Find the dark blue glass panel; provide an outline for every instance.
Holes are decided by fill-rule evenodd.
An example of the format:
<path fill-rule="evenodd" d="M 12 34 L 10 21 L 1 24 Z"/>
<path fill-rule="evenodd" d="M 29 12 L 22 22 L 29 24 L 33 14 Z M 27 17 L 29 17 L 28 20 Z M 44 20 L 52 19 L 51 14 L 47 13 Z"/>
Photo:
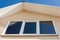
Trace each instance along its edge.
<path fill-rule="evenodd" d="M 19 34 L 22 23 L 23 22 L 11 22 L 7 29 L 5 34 Z"/>
<path fill-rule="evenodd" d="M 26 22 L 24 32 L 22 33 L 27 34 L 36 34 L 36 22 Z"/>
<path fill-rule="evenodd" d="M 56 34 L 52 21 L 40 21 L 40 34 Z"/>
<path fill-rule="evenodd" d="M 60 8 L 60 0 L 26 0 L 24 1 L 32 3 L 43 4 L 55 6 L 59 6 Z"/>
<path fill-rule="evenodd" d="M 0 0 L 0 8 L 2 8 L 8 6 L 21 2 L 23 0 Z"/>

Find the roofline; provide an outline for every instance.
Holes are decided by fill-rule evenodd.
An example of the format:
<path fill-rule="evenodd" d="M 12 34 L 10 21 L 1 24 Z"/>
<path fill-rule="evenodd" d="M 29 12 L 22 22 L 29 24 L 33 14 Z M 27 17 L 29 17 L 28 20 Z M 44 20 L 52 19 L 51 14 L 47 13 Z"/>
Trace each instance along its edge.
<path fill-rule="evenodd" d="M 49 15 L 56 16 L 60 17 L 60 7 L 52 6 L 48 5 L 38 4 L 32 3 L 24 2 L 24 8 L 25 10 L 37 13 Z"/>
<path fill-rule="evenodd" d="M 38 13 L 44 14 L 48 15 L 46 14 L 54 16 L 59 16 L 60 18 L 60 7 L 57 7 L 48 5 L 38 4 L 25 2 L 21 2 L 16 4 L 15 4 L 4 8 L 0 9 L 1 13 L 0 11 L 0 18 L 2 18 L 16 13 L 20 11 L 25 10 Z"/>
<path fill-rule="evenodd" d="M 21 2 L 7 7 L 5 7 L 1 9 L 0 10 L 1 11 L 0 14 L 0 18 L 1 18 L 11 15 L 23 10 L 22 8 L 23 4 L 22 6 L 23 3 Z"/>

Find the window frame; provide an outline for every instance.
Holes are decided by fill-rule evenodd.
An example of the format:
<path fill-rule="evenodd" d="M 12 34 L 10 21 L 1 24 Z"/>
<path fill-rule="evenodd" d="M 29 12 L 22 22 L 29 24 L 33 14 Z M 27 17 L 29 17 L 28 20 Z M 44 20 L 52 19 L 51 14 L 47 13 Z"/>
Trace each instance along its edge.
<path fill-rule="evenodd" d="M 18 34 L 5 34 L 5 33 L 11 21 L 18 21 L 20 20 L 12 20 L 10 21 L 8 21 L 8 23 L 2 33 L 2 36 L 57 36 L 58 34 L 56 26 L 54 20 L 52 20 L 52 22 L 55 30 L 56 34 L 40 34 L 39 23 L 40 19 L 39 21 L 33 21 L 34 22 L 36 22 L 36 34 L 23 34 L 23 32 L 25 25 L 26 22 L 32 22 L 32 21 L 22 21 L 22 25 L 20 31 L 20 33 Z M 43 20 L 46 21 L 51 21 L 51 20 Z M 23 30 L 22 31 L 22 29 L 23 29 Z"/>
<path fill-rule="evenodd" d="M 55 36 L 53 35 L 58 35 L 57 27 L 56 26 L 54 20 L 52 20 L 53 26 L 56 33 L 57 34 L 39 34 L 43 36 L 46 35 L 44 36 L 48 35 L 46 36 L 50 35 Z M 50 20 L 44 20 L 47 21 L 52 21 Z"/>
<path fill-rule="evenodd" d="M 17 34 L 6 34 L 5 33 L 11 21 L 8 21 L 8 22 L 5 28 L 2 33 L 2 36 L 15 36 L 16 35 L 16 36 L 20 34 L 21 33 Z M 22 23 L 23 25 L 23 20 Z"/>

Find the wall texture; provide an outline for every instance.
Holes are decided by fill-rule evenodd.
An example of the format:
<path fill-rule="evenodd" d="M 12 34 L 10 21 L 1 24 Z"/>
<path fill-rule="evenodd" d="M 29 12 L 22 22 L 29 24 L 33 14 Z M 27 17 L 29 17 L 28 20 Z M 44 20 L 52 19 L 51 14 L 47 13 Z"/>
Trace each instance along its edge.
<path fill-rule="evenodd" d="M 52 16 L 40 14 L 35 13 L 26 11 L 21 11 L 23 12 L 19 12 L 13 15 L 0 19 L 0 40 L 60 40 L 60 17 Z M 35 37 L 29 38 L 25 38 L 21 37 L 23 38 L 19 37 L 3 37 L 5 38 L 1 37 L 1 35 L 3 31 L 6 26 L 6 24 L 9 23 L 7 22 L 11 20 L 15 20 L 24 21 L 33 21 L 42 20 L 40 21 L 44 20 L 42 21 L 49 20 L 54 20 L 55 24 L 57 30 L 58 36 L 54 36 L 48 37 L 50 36 L 47 37 L 42 36 L 44 37 Z"/>

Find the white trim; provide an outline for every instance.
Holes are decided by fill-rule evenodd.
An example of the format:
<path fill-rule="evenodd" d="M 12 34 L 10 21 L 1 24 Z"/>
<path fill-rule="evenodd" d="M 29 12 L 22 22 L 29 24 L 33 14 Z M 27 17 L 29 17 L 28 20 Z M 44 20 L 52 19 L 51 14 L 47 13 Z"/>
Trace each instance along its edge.
<path fill-rule="evenodd" d="M 44 20 L 47 21 L 52 21 L 53 26 L 56 33 L 57 34 L 39 34 L 42 35 L 58 35 L 56 29 L 55 25 L 53 21 L 54 20 Z"/>
<path fill-rule="evenodd" d="M 60 7 L 48 5 L 41 4 L 33 3 L 25 2 L 22 2 L 15 4 L 4 8 L 0 9 L 2 11 L 0 13 L 3 13 L 1 14 L 0 15 L 0 19 L 1 18 L 11 15 L 20 11 L 21 11 L 25 10 L 34 12 L 39 13 L 50 15 L 55 16 L 59 16 L 60 18 L 60 13 L 59 15 L 60 12 Z M 56 15 L 57 13 L 58 15 Z M 20 7 L 21 7 L 21 8 L 20 9 Z M 32 8 L 31 9 L 31 7 L 32 7 Z M 42 7 L 43 7 L 43 8 L 42 9 Z M 41 9 L 43 10 L 40 10 Z"/>
<path fill-rule="evenodd" d="M 19 3 L 8 6 L 7 6 L 3 8 L 0 9 L 2 10 L 15 5 L 15 6 L 18 5 L 22 4 L 24 2 L 19 2 Z"/>
<path fill-rule="evenodd" d="M 40 34 L 40 32 L 39 21 L 37 21 L 36 24 L 37 24 L 36 29 L 36 33 L 39 34 Z"/>
<path fill-rule="evenodd" d="M 56 34 L 58 35 L 58 33 L 56 25 L 54 21 L 52 21 Z"/>
<path fill-rule="evenodd" d="M 44 4 L 35 3 L 31 2 L 23 2 L 26 3 L 35 4 L 44 6 L 51 7 L 60 8 L 60 7 L 56 6 L 55 6 Z"/>
<path fill-rule="evenodd" d="M 24 37 L 29 36 L 36 36 L 34 37 L 38 36 L 36 37 L 41 36 L 45 36 L 43 37 L 49 36 L 47 37 L 51 36 L 55 36 L 53 37 L 59 36 L 55 34 L 48 34 L 50 35 L 44 34 L 4 34 L 6 35 L 2 35 L 2 37 L 7 37 L 5 36 L 9 37 L 7 36 L 11 37 L 15 36 L 13 37 L 17 36 L 16 37 L 20 36 L 18 37 L 24 36 L 22 37 L 26 36 Z"/>
<path fill-rule="evenodd" d="M 22 35 L 25 27 L 25 22 L 23 21 L 20 31 L 20 32 L 19 36 L 21 33 Z"/>
<path fill-rule="evenodd" d="M 19 11 L 27 10 L 28 11 L 36 12 L 37 13 L 47 14 L 47 15 L 58 16 L 60 17 L 60 14 L 59 14 L 60 13 L 60 7 L 57 7 L 58 6 L 44 5 L 45 4 L 29 3 L 29 2 L 22 2 L 6 7 L 0 9 L 2 11 L 0 12 L 0 18 L 6 17 L 6 16 L 13 15 L 15 13 L 19 12 Z M 42 9 L 41 11 L 40 9 Z M 20 8 L 20 7 L 22 7 Z M 32 6 L 33 6 L 33 7 Z M 32 7 L 32 8 L 31 7 Z M 42 7 L 43 7 L 43 8 Z M 53 11 L 52 11 L 53 10 Z M 56 14 L 57 14 L 57 15 Z"/>
<path fill-rule="evenodd" d="M 0 18 L 6 17 L 7 16 L 12 15 L 23 10 L 23 6 L 22 8 L 23 4 L 22 6 L 23 2 L 21 2 L 16 4 L 15 4 L 4 8 L 0 9 L 1 10 L 0 14 Z"/>
<path fill-rule="evenodd" d="M 2 33 L 2 35 L 5 35 L 6 29 L 7 31 L 8 26 L 10 23 L 10 21 L 9 21 L 6 26 Z"/>

